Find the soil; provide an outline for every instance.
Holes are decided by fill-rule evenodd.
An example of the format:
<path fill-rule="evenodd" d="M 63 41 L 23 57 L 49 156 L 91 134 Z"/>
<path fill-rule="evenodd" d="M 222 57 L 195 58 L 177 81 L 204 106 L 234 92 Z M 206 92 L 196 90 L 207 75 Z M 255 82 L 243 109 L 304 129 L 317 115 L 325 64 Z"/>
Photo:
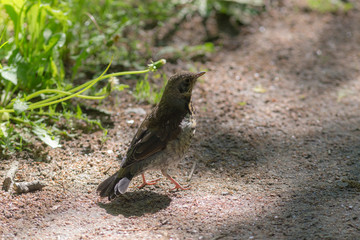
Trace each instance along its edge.
<path fill-rule="evenodd" d="M 106 137 L 102 131 L 81 134 L 71 140 L 61 140 L 62 148 L 31 151 L 16 154 L 0 162 L 0 183 L 13 160 L 20 160 L 20 167 L 16 175 L 16 181 L 41 180 L 49 185 L 41 191 L 19 195 L 0 191 L 0 235 L 2 239 L 360 239 L 360 233 L 360 64 L 360 8 L 358 4 L 350 12 L 318 13 L 307 9 L 304 1 L 284 1 L 284 3 L 269 5 L 269 9 L 248 26 L 239 28 L 239 34 L 235 36 L 221 35 L 219 41 L 222 46 L 204 62 L 178 60 L 162 69 L 168 76 L 178 71 L 191 69 L 206 70 L 206 74 L 196 87 L 193 99 L 198 122 L 196 135 L 186 159 L 171 173 L 180 183 L 192 185 L 188 191 L 168 192 L 173 185 L 158 172 L 146 172 L 147 179 L 162 177 L 158 184 L 140 190 L 135 187 L 141 183 L 141 177 L 135 178 L 128 193 L 110 202 L 97 196 L 95 191 L 98 184 L 119 167 L 119 160 L 125 153 L 132 137 L 145 115 L 139 108 L 149 112 L 152 106 L 137 102 L 131 94 L 126 92 L 114 93 L 104 102 L 96 107 L 108 111 L 112 125 Z M 197 42 L 197 36 L 205 36 L 197 19 L 183 25 L 173 38 L 174 42 L 181 42 L 196 29 L 200 33 L 190 40 Z M 190 180 L 187 179 L 195 162 L 195 170 Z"/>

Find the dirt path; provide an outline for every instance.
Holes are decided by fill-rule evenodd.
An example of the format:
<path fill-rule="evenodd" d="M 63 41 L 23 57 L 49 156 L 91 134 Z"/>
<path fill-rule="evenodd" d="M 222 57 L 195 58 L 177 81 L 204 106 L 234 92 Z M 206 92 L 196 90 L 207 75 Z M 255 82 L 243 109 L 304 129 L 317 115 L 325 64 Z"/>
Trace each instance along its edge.
<path fill-rule="evenodd" d="M 103 107 L 113 113 L 111 118 L 115 127 L 109 130 L 108 141 L 102 142 L 102 133 L 85 134 L 78 140 L 63 142 L 64 148 L 52 150 L 46 155 L 23 157 L 17 177 L 22 180 L 43 179 L 51 184 L 42 191 L 18 196 L 12 196 L 0 191 L 1 216 L 0 232 L 3 239 L 356 239 L 360 238 L 360 196 L 359 192 L 360 172 L 360 20 L 359 7 L 347 13 L 331 14 L 320 14 L 305 10 L 301 2 L 296 4 L 273 8 L 260 19 L 245 29 L 247 33 L 224 41 L 224 49 L 214 54 L 213 59 L 205 64 L 194 63 L 194 67 L 209 69 L 204 80 L 197 85 L 194 98 L 198 119 L 197 135 L 187 158 L 174 173 L 179 181 L 185 183 L 194 161 L 198 162 L 194 174 L 190 182 L 192 189 L 188 191 L 169 193 L 170 183 L 163 178 L 159 184 L 139 191 L 135 187 L 141 180 L 135 179 L 130 192 L 112 202 L 96 198 L 95 189 L 110 166 L 119 166 L 115 156 L 124 154 L 131 138 L 145 115 L 127 112 L 122 110 L 140 107 L 149 112 L 150 106 L 137 104 L 130 95 L 111 96 Z M 186 64 L 167 65 L 167 73 L 187 69 Z M 0 173 L 3 176 L 11 159 L 1 162 Z M 160 177 L 160 173 L 146 173 L 149 178 Z M 135 120 L 130 125 L 126 120 Z M 110 169 L 107 175 L 115 170 Z"/>

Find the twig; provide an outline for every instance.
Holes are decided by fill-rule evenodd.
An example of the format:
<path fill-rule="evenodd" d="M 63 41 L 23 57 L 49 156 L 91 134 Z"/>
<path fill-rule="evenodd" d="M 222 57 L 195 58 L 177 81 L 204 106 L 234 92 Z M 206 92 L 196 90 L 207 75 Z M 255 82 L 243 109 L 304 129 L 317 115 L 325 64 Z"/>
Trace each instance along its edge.
<path fill-rule="evenodd" d="M 108 169 L 103 172 L 104 174 L 105 176 L 111 168 L 110 166 Z"/>
<path fill-rule="evenodd" d="M 10 168 L 6 174 L 6 176 L 3 182 L 2 190 L 7 191 L 9 191 L 11 188 L 14 182 L 14 178 L 15 174 L 18 169 L 19 163 L 18 161 L 13 161 L 10 166 Z"/>
<path fill-rule="evenodd" d="M 45 188 L 46 184 L 39 181 L 34 181 L 32 182 L 28 182 L 14 183 L 14 188 L 15 190 L 18 194 L 30 192 L 38 190 L 41 190 L 44 186 Z"/>
<path fill-rule="evenodd" d="M 190 181 L 193 175 L 197 162 L 196 161 L 194 162 L 189 175 L 187 179 L 189 181 Z"/>
<path fill-rule="evenodd" d="M 94 16 L 91 14 L 87 12 L 86 13 L 86 14 L 94 24 L 99 32 L 102 34 L 103 34 L 103 32 L 97 22 Z M 105 40 L 104 41 L 106 44 Z"/>

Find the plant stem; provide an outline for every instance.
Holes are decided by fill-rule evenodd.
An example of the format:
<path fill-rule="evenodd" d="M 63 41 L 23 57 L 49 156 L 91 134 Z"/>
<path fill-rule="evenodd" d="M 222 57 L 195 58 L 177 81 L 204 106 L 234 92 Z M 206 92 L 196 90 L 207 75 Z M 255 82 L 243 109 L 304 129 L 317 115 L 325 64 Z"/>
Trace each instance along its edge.
<path fill-rule="evenodd" d="M 29 105 L 28 109 L 31 110 L 48 106 L 62 102 L 74 97 L 85 98 L 83 99 L 100 100 L 106 98 L 109 94 L 104 95 L 100 96 L 94 96 L 80 95 L 87 90 L 99 81 L 107 78 L 125 75 L 142 74 L 147 73 L 151 71 L 155 71 L 159 67 L 160 67 L 166 63 L 166 60 L 162 59 L 154 63 L 149 64 L 147 69 L 143 70 L 135 71 L 129 71 L 113 73 L 109 74 L 105 74 L 109 68 L 112 62 L 112 58 L 110 62 L 105 70 L 99 77 L 89 81 L 79 86 L 74 88 L 67 91 L 58 90 L 54 89 L 49 89 L 41 90 L 27 96 L 24 100 L 27 101 L 41 94 L 46 93 L 57 93 L 57 95 L 41 101 L 33 103 Z M 12 108 L 14 103 L 13 102 L 7 106 L 7 109 L 0 109 L 0 113 L 5 112 L 14 112 L 14 109 L 8 109 Z"/>
<path fill-rule="evenodd" d="M 40 95 L 40 94 L 49 93 L 57 93 L 63 95 L 69 95 L 73 94 L 69 91 L 65 91 L 54 89 L 44 89 L 46 90 L 41 90 L 30 95 L 25 98 L 25 101 L 28 101 L 33 98 Z M 82 95 L 78 95 L 77 97 L 85 99 L 96 100 L 100 100 L 105 98 L 109 95 L 96 96 Z"/>
<path fill-rule="evenodd" d="M 20 123 L 23 124 L 25 124 L 31 126 L 33 125 L 29 122 L 28 122 L 16 117 L 10 117 L 10 119 Z"/>
<path fill-rule="evenodd" d="M 33 104 L 33 106 L 42 105 L 48 102 L 53 101 L 64 96 L 65 94 L 60 94 L 53 97 L 37 102 Z M 88 86 L 94 82 L 96 83 L 97 78 L 92 80 L 91 80 L 83 84 L 72 89 L 68 90 L 68 92 L 72 93 L 77 91 Z M 104 75 L 106 73 L 110 66 L 112 62 L 112 58 L 110 61 L 110 62 L 107 67 L 104 71 L 100 76 L 100 77 Z"/>
<path fill-rule="evenodd" d="M 31 104 L 29 107 L 30 110 L 47 106 L 51 105 L 67 100 L 71 98 L 76 97 L 81 93 L 85 91 L 95 84 L 97 82 L 104 79 L 112 77 L 126 75 L 137 74 L 141 74 L 146 73 L 150 71 L 150 69 L 146 69 L 146 70 L 135 71 L 131 71 L 115 73 L 109 74 L 102 76 L 90 81 L 89 82 L 88 86 L 77 92 L 73 94 L 55 101 L 45 103 L 41 104 Z"/>

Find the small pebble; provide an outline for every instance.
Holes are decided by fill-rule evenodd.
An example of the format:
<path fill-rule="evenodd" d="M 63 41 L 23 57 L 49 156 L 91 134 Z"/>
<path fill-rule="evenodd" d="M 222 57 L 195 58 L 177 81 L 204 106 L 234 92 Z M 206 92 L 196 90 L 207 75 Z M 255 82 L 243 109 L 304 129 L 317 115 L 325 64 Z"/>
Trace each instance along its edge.
<path fill-rule="evenodd" d="M 142 108 L 129 108 L 125 110 L 125 113 L 134 113 L 140 115 L 145 115 L 146 113 L 146 111 Z"/>
<path fill-rule="evenodd" d="M 338 180 L 337 182 L 336 180 L 336 185 L 339 187 L 347 187 L 348 185 L 348 183 L 340 180 Z"/>

